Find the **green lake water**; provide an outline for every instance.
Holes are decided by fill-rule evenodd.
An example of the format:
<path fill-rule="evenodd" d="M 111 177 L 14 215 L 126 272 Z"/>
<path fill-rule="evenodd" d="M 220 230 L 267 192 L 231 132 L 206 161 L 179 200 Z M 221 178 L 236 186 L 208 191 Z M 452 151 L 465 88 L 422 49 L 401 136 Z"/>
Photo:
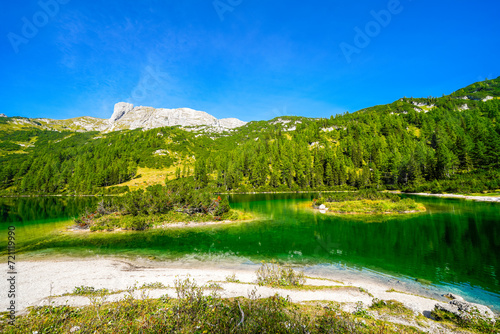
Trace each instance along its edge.
<path fill-rule="evenodd" d="M 427 213 L 400 217 L 385 217 L 368 223 L 353 218 L 327 215 L 304 208 L 304 204 L 312 199 L 312 194 L 260 194 L 256 195 L 231 195 L 230 201 L 233 208 L 254 212 L 260 219 L 251 222 L 193 228 L 114 233 L 62 233 L 73 217 L 95 203 L 97 198 L 0 198 L 0 247 L 5 251 L 8 225 L 16 225 L 16 246 L 19 253 L 18 259 L 59 255 L 82 256 L 106 255 L 154 258 L 158 260 L 246 261 L 255 263 L 262 260 L 275 259 L 293 264 L 326 268 L 331 271 L 346 269 L 362 272 L 378 273 L 442 291 L 458 293 L 473 301 L 488 305 L 496 310 L 500 310 L 500 204 L 424 197 L 414 197 L 428 208 Z"/>

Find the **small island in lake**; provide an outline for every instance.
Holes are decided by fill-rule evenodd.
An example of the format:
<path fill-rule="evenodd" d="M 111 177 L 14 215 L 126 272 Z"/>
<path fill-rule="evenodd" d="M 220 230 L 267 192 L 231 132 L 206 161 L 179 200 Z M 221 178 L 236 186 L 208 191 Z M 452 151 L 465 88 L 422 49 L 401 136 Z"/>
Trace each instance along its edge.
<path fill-rule="evenodd" d="M 249 213 L 239 211 L 231 209 L 227 198 L 215 195 L 207 191 L 198 190 L 186 183 L 178 183 L 167 186 L 157 185 L 127 193 L 123 196 L 107 197 L 100 201 L 95 210 L 88 211 L 75 219 L 75 225 L 70 229 L 83 231 L 88 230 L 92 232 L 97 231 L 133 230 L 145 230 L 151 228 L 194 226 L 217 224 L 240 221 L 249 221 L 254 217 Z"/>
<path fill-rule="evenodd" d="M 397 194 L 380 192 L 373 190 L 364 190 L 356 192 L 345 192 L 331 193 L 326 196 L 322 196 L 321 193 L 317 197 L 313 199 L 312 207 L 319 210 L 324 213 L 344 214 L 353 215 L 369 215 L 392 214 L 404 214 L 425 212 L 426 208 L 423 204 L 415 202 L 413 199 L 407 198 L 404 199 Z"/>

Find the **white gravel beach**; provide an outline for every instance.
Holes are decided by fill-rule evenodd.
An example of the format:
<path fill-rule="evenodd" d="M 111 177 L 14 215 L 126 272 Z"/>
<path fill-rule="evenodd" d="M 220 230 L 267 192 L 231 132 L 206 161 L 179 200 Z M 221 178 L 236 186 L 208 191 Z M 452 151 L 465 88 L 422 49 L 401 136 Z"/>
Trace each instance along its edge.
<path fill-rule="evenodd" d="M 435 292 L 425 295 L 415 294 L 412 285 L 389 276 L 371 277 L 369 273 L 364 273 L 354 270 L 325 271 L 321 268 L 307 267 L 299 268 L 305 272 L 307 289 L 289 289 L 260 286 L 256 283 L 256 271 L 261 265 L 250 263 L 244 263 L 188 261 L 166 262 L 143 259 L 95 258 L 43 258 L 36 260 L 19 262 L 16 266 L 17 273 L 15 285 L 16 294 L 15 299 L 17 317 L 26 314 L 28 307 L 50 305 L 54 306 L 65 305 L 77 307 L 91 305 L 95 297 L 73 295 L 74 288 L 83 286 L 110 290 L 101 302 L 113 302 L 132 296 L 136 298 L 159 298 L 165 295 L 176 298 L 175 281 L 190 278 L 200 286 L 216 282 L 221 288 L 218 292 L 222 298 L 239 297 L 249 297 L 253 289 L 257 292 L 253 295 L 263 298 L 272 296 L 278 293 L 296 303 L 313 302 L 324 306 L 330 301 L 337 302 L 346 312 L 354 312 L 361 302 L 364 308 L 369 307 L 375 299 L 384 300 L 396 300 L 415 313 L 413 320 L 404 317 L 386 316 L 383 320 L 410 326 L 414 326 L 428 333 L 447 333 L 451 331 L 445 326 L 428 318 L 437 303 L 442 302 L 447 303 L 447 299 Z M 10 283 L 5 279 L 1 279 L 0 286 L 1 291 L 8 291 Z M 1 309 L 6 310 L 11 299 L 1 298 L 0 303 Z M 156 288 L 140 289 L 141 285 L 156 283 Z M 229 282 L 225 279 L 231 275 L 240 282 Z M 329 287 L 311 290 L 311 286 Z M 207 294 L 212 291 L 206 289 Z"/>
<path fill-rule="evenodd" d="M 189 264 L 148 261 L 139 264 L 131 260 L 100 258 L 93 259 L 65 259 L 30 261 L 21 262 L 17 264 L 16 298 L 17 310 L 21 312 L 30 306 L 53 304 L 85 305 L 90 303 L 87 297 L 62 295 L 73 292 L 74 288 L 80 286 L 90 286 L 97 289 L 105 288 L 111 291 L 123 291 L 108 297 L 109 301 L 122 298 L 126 289 L 135 285 L 139 287 L 144 284 L 159 282 L 170 288 L 146 291 L 150 297 L 159 297 L 165 294 L 175 298 L 174 281 L 190 277 L 196 281 L 198 285 L 204 285 L 212 281 L 219 282 L 223 289 L 221 293 L 222 297 L 247 296 L 253 288 L 257 288 L 258 294 L 265 297 L 278 293 L 283 296 L 288 296 L 295 302 L 322 300 L 346 303 L 345 307 L 354 307 L 356 302 L 360 301 L 369 306 L 374 298 L 385 300 L 393 299 L 401 302 L 417 313 L 431 312 L 437 301 L 431 298 L 396 292 L 387 292 L 391 289 L 400 290 L 405 288 L 393 280 L 385 284 L 360 276 L 352 276 L 347 280 L 340 278 L 334 281 L 331 277 L 324 279 L 320 276 L 315 279 L 308 278 L 306 285 L 335 286 L 335 288 L 324 290 L 294 290 L 265 287 L 257 285 L 255 272 L 259 265 L 249 265 L 230 266 L 219 263 L 207 263 Z M 228 283 L 225 278 L 234 274 L 241 283 Z M 8 288 L 8 280 L 0 280 L 0 289 L 5 292 Z M 5 310 L 9 301 L 2 297 L 0 307 Z"/>
<path fill-rule="evenodd" d="M 421 193 L 403 193 L 409 195 L 427 196 L 431 197 L 450 198 L 463 199 L 484 202 L 496 202 L 500 203 L 500 196 L 497 197 L 493 196 L 472 196 L 468 195 L 452 194 L 441 194 Z"/>

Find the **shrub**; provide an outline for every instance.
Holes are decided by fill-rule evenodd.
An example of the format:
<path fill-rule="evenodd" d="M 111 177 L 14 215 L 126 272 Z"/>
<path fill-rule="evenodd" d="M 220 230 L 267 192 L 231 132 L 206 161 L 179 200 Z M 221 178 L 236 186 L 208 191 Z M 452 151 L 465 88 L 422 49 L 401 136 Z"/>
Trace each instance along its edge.
<path fill-rule="evenodd" d="M 239 211 L 231 210 L 222 215 L 221 218 L 223 220 L 238 220 L 241 218 L 238 212 Z"/>
<path fill-rule="evenodd" d="M 109 290 L 107 289 L 95 289 L 94 287 L 88 286 L 78 286 L 80 287 L 75 287 L 72 294 L 77 295 L 88 295 L 105 294 L 109 293 Z"/>
<path fill-rule="evenodd" d="M 142 216 L 125 216 L 122 218 L 122 222 L 121 224 L 122 228 L 127 229 L 141 231 L 139 230 L 144 230 L 150 226 L 150 224 L 148 221 L 148 217 Z"/>
<path fill-rule="evenodd" d="M 319 193 L 317 197 L 313 199 L 313 205 L 315 206 L 319 206 L 325 203 L 325 200 L 321 193 Z"/>
<path fill-rule="evenodd" d="M 139 289 L 164 289 L 169 288 L 162 283 L 160 282 L 153 282 L 151 283 L 144 283 L 141 287 L 140 285 Z"/>
<path fill-rule="evenodd" d="M 277 262 L 273 261 L 269 263 L 263 262 L 261 266 L 256 273 L 257 277 L 257 281 L 259 285 L 284 286 L 302 286 L 306 281 L 304 273 L 299 271 L 296 271 L 289 267 L 287 268 L 280 265 Z"/>
<path fill-rule="evenodd" d="M 239 282 L 241 281 L 237 279 L 235 273 L 234 273 L 231 275 L 226 277 L 226 282 L 240 283 Z"/>

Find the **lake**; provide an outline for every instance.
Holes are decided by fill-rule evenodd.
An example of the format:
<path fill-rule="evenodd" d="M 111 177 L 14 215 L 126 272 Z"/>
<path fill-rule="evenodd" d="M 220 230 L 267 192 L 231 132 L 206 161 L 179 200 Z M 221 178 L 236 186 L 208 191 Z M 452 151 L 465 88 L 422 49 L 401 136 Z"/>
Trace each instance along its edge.
<path fill-rule="evenodd" d="M 5 251 L 8 225 L 16 226 L 16 247 L 19 254 L 17 260 L 65 255 L 78 256 L 113 255 L 131 257 L 144 257 L 157 260 L 247 261 L 255 262 L 274 259 L 296 265 L 323 267 L 333 270 L 347 269 L 362 272 L 377 273 L 416 283 L 423 287 L 458 293 L 473 301 L 488 305 L 500 311 L 500 204 L 440 198 L 412 197 L 426 206 L 428 211 L 422 214 L 374 219 L 368 223 L 351 217 L 327 215 L 305 208 L 304 204 L 312 198 L 313 194 L 257 194 L 253 195 L 231 195 L 229 199 L 233 208 L 252 212 L 259 217 L 256 221 L 185 229 L 151 230 L 143 232 L 87 233 L 64 232 L 71 219 L 99 200 L 93 197 L 0 198 L 0 246 Z"/>

